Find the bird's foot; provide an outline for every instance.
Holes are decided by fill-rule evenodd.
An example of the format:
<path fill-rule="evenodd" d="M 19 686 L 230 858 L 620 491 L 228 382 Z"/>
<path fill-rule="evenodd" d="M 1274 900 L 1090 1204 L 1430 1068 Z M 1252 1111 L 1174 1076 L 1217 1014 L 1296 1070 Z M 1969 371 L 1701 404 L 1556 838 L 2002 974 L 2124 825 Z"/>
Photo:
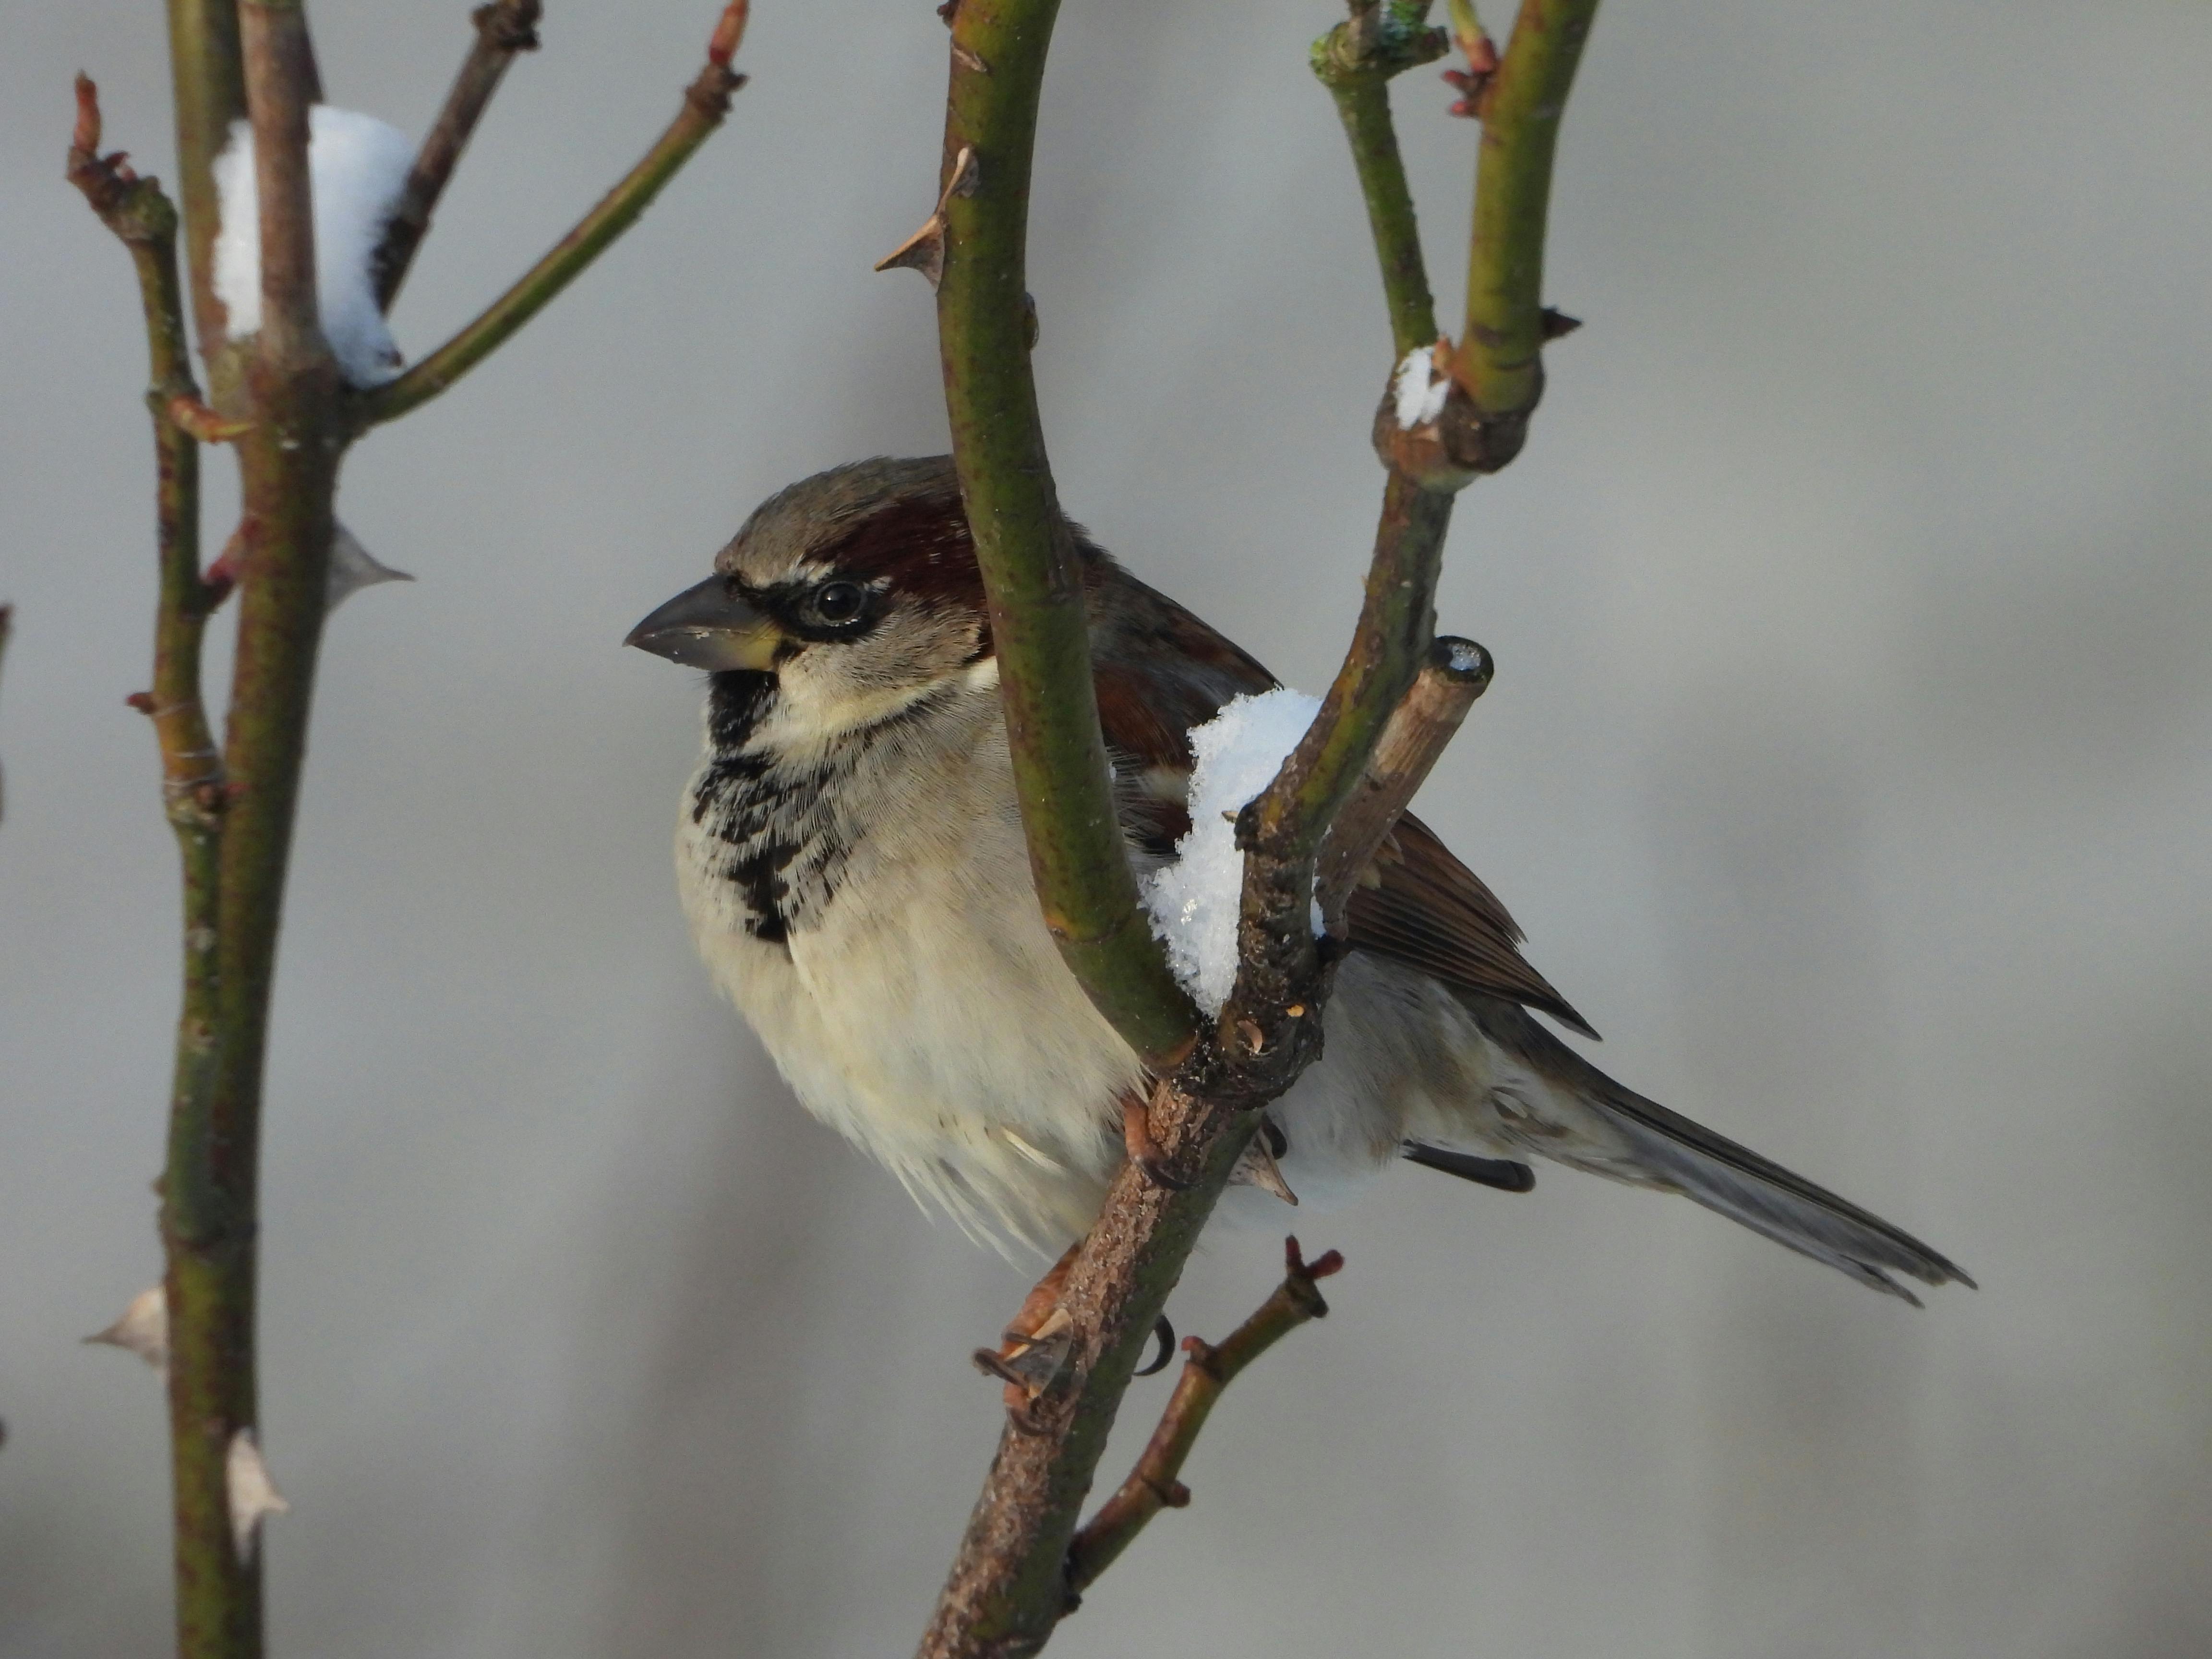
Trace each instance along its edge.
<path fill-rule="evenodd" d="M 1060 1304 L 1060 1292 L 1080 1246 L 1072 1245 L 1026 1295 L 1019 1311 L 1003 1333 L 998 1350 L 977 1349 L 972 1357 L 978 1369 L 1004 1382 L 1005 1402 L 1016 1426 L 1028 1431 L 1040 1431 L 1030 1409 L 1063 1369 L 1073 1346 L 1074 1327 L 1072 1316 Z"/>
<path fill-rule="evenodd" d="M 1002 1381 L 1006 1407 L 1017 1429 L 1031 1434 L 1046 1431 L 1033 1411 L 1036 1401 L 1062 1373 L 1073 1352 L 1077 1327 L 1073 1319 L 1058 1298 L 1080 1245 L 1073 1245 L 1028 1293 L 1019 1311 L 1003 1333 L 999 1349 L 976 1349 L 971 1358 L 979 1370 Z M 1155 1321 L 1154 1334 L 1158 1348 L 1152 1362 L 1133 1374 L 1148 1377 L 1165 1369 L 1176 1350 L 1176 1334 L 1164 1314 Z"/>
<path fill-rule="evenodd" d="M 1165 1152 L 1160 1148 L 1152 1133 L 1149 1100 L 1133 1091 L 1122 1097 L 1122 1117 L 1125 1147 L 1129 1161 L 1142 1170 L 1149 1181 L 1169 1191 L 1186 1190 L 1191 1183 L 1175 1172 Z"/>

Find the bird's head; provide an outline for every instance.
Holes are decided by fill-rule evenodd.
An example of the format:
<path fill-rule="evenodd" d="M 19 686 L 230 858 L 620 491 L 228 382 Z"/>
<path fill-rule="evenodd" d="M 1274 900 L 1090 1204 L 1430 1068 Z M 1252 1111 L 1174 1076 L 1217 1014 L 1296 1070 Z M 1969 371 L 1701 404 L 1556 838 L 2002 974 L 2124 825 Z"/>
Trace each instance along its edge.
<path fill-rule="evenodd" d="M 949 457 L 915 459 L 876 459 L 828 471 L 786 489 L 759 507 L 714 560 L 714 574 L 657 608 L 630 632 L 625 643 L 715 675 L 717 690 L 759 694 L 773 685 L 779 723 L 791 735 L 822 739 L 888 718 L 943 687 L 988 678 L 993 649 L 984 592 L 957 479 Z"/>

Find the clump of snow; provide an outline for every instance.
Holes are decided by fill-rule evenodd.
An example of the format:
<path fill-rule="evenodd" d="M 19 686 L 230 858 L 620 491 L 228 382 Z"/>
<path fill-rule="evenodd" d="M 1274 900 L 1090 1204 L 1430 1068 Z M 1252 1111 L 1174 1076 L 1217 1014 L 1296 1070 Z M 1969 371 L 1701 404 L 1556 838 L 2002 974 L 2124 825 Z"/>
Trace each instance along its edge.
<path fill-rule="evenodd" d="M 1479 672 L 1484 665 L 1486 653 L 1479 644 L 1465 639 L 1453 638 L 1448 643 L 1448 663 L 1453 672 L 1467 674 Z"/>
<path fill-rule="evenodd" d="M 1449 389 L 1449 378 L 1434 379 L 1433 348 L 1424 346 L 1409 352 L 1399 366 L 1393 380 L 1396 419 L 1401 428 L 1408 430 L 1437 419 L 1443 411 Z"/>
<path fill-rule="evenodd" d="M 377 385 L 394 377 L 402 360 L 374 295 L 372 258 L 398 202 L 413 161 L 413 144 L 398 129 L 367 114 L 318 105 L 311 108 L 309 160 L 321 327 L 347 380 L 357 386 Z M 255 332 L 260 325 L 260 234 L 252 135 L 248 122 L 234 122 L 230 141 L 215 163 L 221 222 L 215 258 L 214 286 L 228 314 L 228 333 L 235 339 Z"/>
<path fill-rule="evenodd" d="M 1176 859 L 1146 878 L 1142 893 L 1156 933 L 1165 945 L 1171 969 L 1206 1012 L 1217 1014 L 1233 988 L 1238 965 L 1237 931 L 1242 900 L 1243 855 L 1235 846 L 1233 821 L 1243 807 L 1265 790 L 1310 725 L 1322 705 L 1315 696 L 1285 687 L 1255 696 L 1238 696 L 1190 734 L 1194 759 L 1188 805 L 1193 828 L 1176 843 Z M 1311 923 L 1317 936 L 1322 930 L 1317 902 Z"/>

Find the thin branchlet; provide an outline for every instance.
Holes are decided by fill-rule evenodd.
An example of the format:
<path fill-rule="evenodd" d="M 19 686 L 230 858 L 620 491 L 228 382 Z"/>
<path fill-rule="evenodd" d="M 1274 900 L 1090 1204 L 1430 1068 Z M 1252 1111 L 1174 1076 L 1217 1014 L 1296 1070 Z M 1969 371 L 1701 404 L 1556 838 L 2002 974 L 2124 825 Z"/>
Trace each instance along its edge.
<path fill-rule="evenodd" d="M 639 163 L 529 271 L 455 336 L 398 377 L 354 398 L 349 418 L 356 429 L 395 419 L 442 393 L 528 323 L 627 230 L 726 118 L 732 98 L 746 79 L 730 67 L 748 15 L 746 0 L 730 0 L 717 21 L 701 71 L 685 90 L 677 117 Z"/>

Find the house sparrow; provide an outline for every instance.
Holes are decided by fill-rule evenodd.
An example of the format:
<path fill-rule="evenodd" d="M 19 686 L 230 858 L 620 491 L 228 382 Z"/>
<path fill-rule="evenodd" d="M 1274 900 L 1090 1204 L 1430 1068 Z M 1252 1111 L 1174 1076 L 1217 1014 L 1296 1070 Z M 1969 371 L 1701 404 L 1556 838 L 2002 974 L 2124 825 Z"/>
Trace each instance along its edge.
<path fill-rule="evenodd" d="M 764 502 L 714 559 L 714 574 L 646 617 L 626 642 L 709 673 L 703 761 L 685 790 L 676 844 L 681 900 L 701 953 L 806 1107 L 975 1235 L 1050 1249 L 1087 1231 L 1127 1151 L 1123 1106 L 1147 1097 L 1146 1071 L 1062 965 L 1036 899 L 1009 761 L 985 593 L 951 460 L 873 459 L 816 475 Z M 1522 934 L 1488 889 L 1409 814 L 1348 906 L 1348 951 L 1324 1015 L 1325 1054 L 1268 1110 L 1264 1139 L 1289 1189 L 1329 1198 L 1402 1158 L 1513 1190 L 1528 1187 L 1530 1154 L 1636 1185 L 1680 1193 L 1873 1288 L 1917 1302 L 1890 1273 L 1931 1285 L 1972 1281 L 1948 1260 L 1889 1224 L 1613 1081 L 1538 1022 L 1536 1012 L 1591 1037 L 1596 1034 L 1517 951 Z M 1250 655 L 1127 572 L 1073 528 L 1090 612 L 1097 702 L 1130 859 L 1143 872 L 1160 866 L 1186 829 L 1190 732 L 1235 696 L 1276 684 Z M 1224 1194 L 1227 1210 L 1275 1203 L 1249 1185 Z"/>

